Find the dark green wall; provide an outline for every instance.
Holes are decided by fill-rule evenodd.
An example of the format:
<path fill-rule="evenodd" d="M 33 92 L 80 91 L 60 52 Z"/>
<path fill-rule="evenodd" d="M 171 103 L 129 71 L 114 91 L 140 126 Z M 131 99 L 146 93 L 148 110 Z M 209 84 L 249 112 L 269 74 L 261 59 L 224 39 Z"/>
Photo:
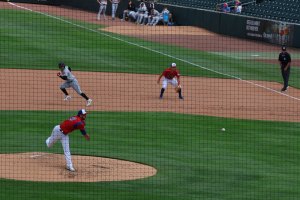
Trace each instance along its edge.
<path fill-rule="evenodd" d="M 300 25 L 296 25 L 298 26 L 295 26 L 294 31 L 294 35 L 293 46 L 299 48 L 300 48 Z"/>

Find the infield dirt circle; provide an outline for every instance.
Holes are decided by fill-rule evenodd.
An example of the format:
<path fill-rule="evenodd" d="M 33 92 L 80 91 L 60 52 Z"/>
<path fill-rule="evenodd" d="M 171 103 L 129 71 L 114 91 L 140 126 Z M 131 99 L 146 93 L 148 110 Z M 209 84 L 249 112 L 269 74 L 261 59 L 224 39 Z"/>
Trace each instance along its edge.
<path fill-rule="evenodd" d="M 1 162 L 0 167 L 0 177 L 8 179 L 33 181 L 48 182 L 88 182 L 111 181 L 118 181 L 139 179 L 155 175 L 156 173 L 156 169 L 152 167 L 138 163 L 115 159 L 89 156 L 77 156 L 79 155 L 72 156 L 73 163 L 76 168 L 76 172 L 71 172 L 65 169 L 65 162 L 64 155 L 39 152 L 33 152 L 29 153 L 7 154 L 0 154 L 0 158 Z"/>
<path fill-rule="evenodd" d="M 260 81 L 206 78 L 196 77 L 182 77 L 183 94 L 185 97 L 185 101 L 179 101 L 173 90 L 167 90 L 163 100 L 158 99 L 160 87 L 156 82 L 158 75 L 111 73 L 79 72 L 75 69 L 74 74 L 78 79 L 82 88 L 93 100 L 93 106 L 89 107 L 88 111 L 140 111 L 147 112 L 156 111 L 225 117 L 261 120 L 290 121 L 299 122 L 298 114 L 300 110 L 300 93 L 298 89 L 290 87 L 287 93 L 280 93 L 281 84 L 273 82 Z M 11 154 L 0 154 L 0 178 L 36 181 L 58 181 L 83 182 L 129 180 L 137 179 L 155 175 L 157 171 L 153 167 L 132 162 L 106 158 L 83 156 L 72 156 L 77 173 L 71 173 L 65 170 L 65 163 L 63 155 L 35 152 L 33 153 Z M 96 13 L 75 10 L 52 6 L 46 6 L 34 4 L 17 4 L 32 10 L 84 21 L 91 23 L 107 25 L 105 31 L 134 36 L 147 40 L 176 45 L 198 50 L 213 51 L 239 51 L 241 47 L 243 51 L 271 51 L 278 50 L 275 46 L 221 36 L 199 28 L 187 27 L 145 27 L 137 26 L 132 23 L 108 20 L 104 21 L 96 21 Z M 1 110 L 75 110 L 85 106 L 85 102 L 76 94 L 71 92 L 72 101 L 68 102 L 62 101 L 62 94 L 58 88 L 61 82 L 56 76 L 57 70 L 54 65 L 52 70 L 36 70 L 0 69 L 0 74 L 22 74 L 22 76 L 17 76 L 13 79 L 7 75 L 0 78 L 0 85 L 11 87 L 2 91 L 0 98 Z M 6 2 L 0 2 L 0 8 L 13 9 L 21 9 Z M 49 93 L 41 96 L 39 92 L 32 92 L 32 87 L 37 91 L 46 91 Z M 45 85 L 45 80 L 49 81 L 50 85 Z M 235 42 L 240 45 L 230 45 Z"/>

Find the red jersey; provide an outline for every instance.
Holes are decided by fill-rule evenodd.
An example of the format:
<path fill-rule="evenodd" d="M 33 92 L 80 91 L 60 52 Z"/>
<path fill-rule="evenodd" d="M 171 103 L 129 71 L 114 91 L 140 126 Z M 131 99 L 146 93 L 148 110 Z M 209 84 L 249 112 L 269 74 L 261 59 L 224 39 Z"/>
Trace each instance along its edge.
<path fill-rule="evenodd" d="M 63 133 L 66 135 L 75 130 L 80 130 L 83 135 L 84 135 L 86 134 L 85 129 L 85 122 L 78 116 L 74 116 L 66 120 L 60 124 L 60 127 Z"/>
<path fill-rule="evenodd" d="M 171 69 L 171 67 L 166 69 L 165 69 L 162 74 L 163 74 L 164 77 L 168 79 L 172 79 L 176 76 L 178 79 L 179 77 L 179 71 L 176 69 Z"/>

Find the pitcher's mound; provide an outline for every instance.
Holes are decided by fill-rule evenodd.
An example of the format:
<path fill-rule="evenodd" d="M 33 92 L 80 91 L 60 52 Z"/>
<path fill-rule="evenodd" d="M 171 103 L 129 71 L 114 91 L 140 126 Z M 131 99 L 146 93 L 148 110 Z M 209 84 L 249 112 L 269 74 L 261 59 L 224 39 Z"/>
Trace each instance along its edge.
<path fill-rule="evenodd" d="M 132 180 L 139 179 L 155 175 L 156 173 L 156 169 L 150 166 L 145 165 L 133 162 L 108 158 L 85 156 L 81 156 L 73 155 L 72 160 L 77 172 L 70 172 L 65 169 L 65 160 L 64 155 L 38 152 L 31 152 L 29 153 L 7 154 L 0 154 L 1 165 L 0 166 L 0 178 L 19 180 L 53 182 L 89 182 L 112 181 Z"/>

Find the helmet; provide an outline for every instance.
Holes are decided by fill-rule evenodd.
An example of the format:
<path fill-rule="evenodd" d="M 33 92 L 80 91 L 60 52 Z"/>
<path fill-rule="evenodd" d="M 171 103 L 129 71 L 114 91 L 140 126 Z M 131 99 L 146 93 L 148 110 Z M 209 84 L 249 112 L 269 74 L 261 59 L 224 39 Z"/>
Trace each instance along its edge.
<path fill-rule="evenodd" d="M 286 46 L 284 44 L 282 47 L 282 51 L 286 51 Z"/>
<path fill-rule="evenodd" d="M 172 63 L 171 66 L 172 67 L 176 67 L 176 63 Z"/>
<path fill-rule="evenodd" d="M 65 66 L 64 62 L 60 62 L 58 65 L 60 69 L 61 68 L 65 67 Z"/>
<path fill-rule="evenodd" d="M 85 109 L 81 109 L 80 111 L 79 109 L 77 116 L 84 115 L 88 114 L 87 113 Z"/>

